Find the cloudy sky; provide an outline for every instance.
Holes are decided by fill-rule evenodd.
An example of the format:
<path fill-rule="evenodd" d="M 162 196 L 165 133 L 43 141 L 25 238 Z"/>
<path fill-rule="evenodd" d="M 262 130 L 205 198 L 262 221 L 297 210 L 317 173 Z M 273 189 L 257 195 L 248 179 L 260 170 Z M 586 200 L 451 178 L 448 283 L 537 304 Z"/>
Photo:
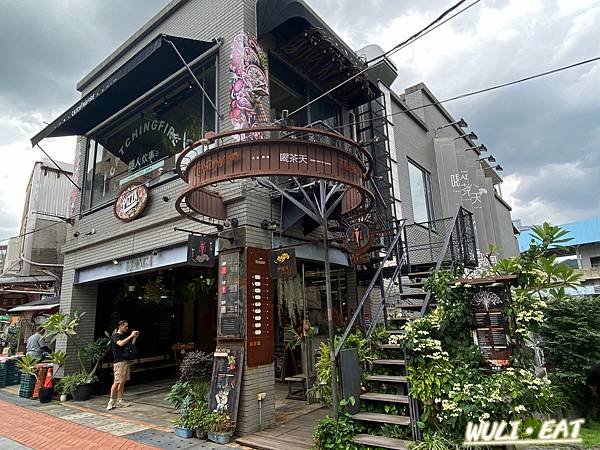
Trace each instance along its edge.
<path fill-rule="evenodd" d="M 1 13 L 0 66 L 0 241 L 17 233 L 24 200 L 24 193 L 33 162 L 43 157 L 42 152 L 29 146 L 30 138 L 78 99 L 75 83 L 169 1 L 162 0 L 0 0 Z M 513 218 L 521 218 L 526 223 L 538 223 L 545 220 L 561 223 L 600 216 L 600 62 L 493 92 L 445 104 L 455 117 L 464 117 L 505 169 L 503 193 L 513 206 Z M 600 56 L 600 0 L 483 0 L 478 5 L 393 56 L 400 73 L 394 87 L 399 91 L 423 80 L 440 100 L 446 98 L 594 57 Z M 308 0 L 309 4 L 355 49 L 374 42 L 387 50 L 428 23 L 453 2 L 448 0 Z M 46 140 L 41 144 L 57 160 L 73 162 L 74 142 L 71 138 Z"/>

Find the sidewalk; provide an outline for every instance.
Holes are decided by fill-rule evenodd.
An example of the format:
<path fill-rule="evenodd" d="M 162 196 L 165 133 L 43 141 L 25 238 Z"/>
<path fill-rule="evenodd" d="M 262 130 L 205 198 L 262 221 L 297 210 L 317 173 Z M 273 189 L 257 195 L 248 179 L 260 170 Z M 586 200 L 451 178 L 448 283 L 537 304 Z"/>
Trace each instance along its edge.
<path fill-rule="evenodd" d="M 154 448 L 171 449 L 204 449 L 225 450 L 240 446 L 236 444 L 225 446 L 195 439 L 179 439 L 171 430 L 149 422 L 123 417 L 124 409 L 117 415 L 80 406 L 73 402 L 60 403 L 56 401 L 46 404 L 20 398 L 4 388 L 0 390 L 0 449 L 73 449 L 150 449 Z"/>

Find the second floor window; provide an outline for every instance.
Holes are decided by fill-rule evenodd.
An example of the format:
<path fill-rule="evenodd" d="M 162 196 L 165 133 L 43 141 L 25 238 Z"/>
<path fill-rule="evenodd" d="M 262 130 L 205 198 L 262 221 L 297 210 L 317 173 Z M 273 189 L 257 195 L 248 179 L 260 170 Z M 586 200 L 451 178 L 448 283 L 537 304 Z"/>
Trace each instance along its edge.
<path fill-rule="evenodd" d="M 421 167 L 409 160 L 408 163 L 413 215 L 413 219 L 415 223 L 420 223 L 433 222 L 435 218 L 432 193 L 431 188 L 431 177 L 430 173 L 423 169 Z"/>

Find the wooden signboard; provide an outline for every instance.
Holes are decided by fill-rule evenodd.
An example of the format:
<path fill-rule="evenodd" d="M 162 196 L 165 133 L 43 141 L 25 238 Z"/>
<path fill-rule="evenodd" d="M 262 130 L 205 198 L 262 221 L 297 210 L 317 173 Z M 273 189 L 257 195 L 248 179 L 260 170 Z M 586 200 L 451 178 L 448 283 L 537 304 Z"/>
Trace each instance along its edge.
<path fill-rule="evenodd" d="M 218 295 L 219 302 L 218 309 L 218 338 L 227 338 L 238 339 L 242 337 L 243 326 L 239 287 L 239 253 L 235 251 L 233 252 L 220 254 L 219 261 L 218 280 L 219 278 Z"/>
<path fill-rule="evenodd" d="M 474 309 L 476 327 L 472 333 L 475 344 L 478 346 L 483 355 L 485 365 L 491 369 L 497 370 L 509 366 L 512 353 L 510 343 L 508 326 L 504 311 L 504 307 L 502 299 L 504 292 L 504 287 L 493 288 L 491 287 L 486 287 L 479 290 L 474 294 L 472 302 Z"/>
<path fill-rule="evenodd" d="M 195 235 L 190 235 L 188 238 L 188 257 L 187 255 L 188 264 L 203 267 L 214 267 L 215 259 L 216 238 L 211 236 Z"/>
<path fill-rule="evenodd" d="M 242 345 L 225 348 L 221 347 L 217 348 L 214 354 L 213 374 L 209 399 L 209 406 L 211 411 L 226 411 L 234 425 L 236 422 L 242 376 L 244 351 Z"/>
<path fill-rule="evenodd" d="M 274 361 L 274 291 L 269 268 L 269 251 L 264 249 L 248 247 L 246 260 L 247 264 L 246 276 L 247 282 L 247 365 L 253 367 L 270 364 Z"/>
<path fill-rule="evenodd" d="M 269 251 L 269 260 L 270 274 L 273 279 L 293 277 L 297 275 L 296 253 L 294 248 L 285 248 L 287 249 L 273 250 Z"/>

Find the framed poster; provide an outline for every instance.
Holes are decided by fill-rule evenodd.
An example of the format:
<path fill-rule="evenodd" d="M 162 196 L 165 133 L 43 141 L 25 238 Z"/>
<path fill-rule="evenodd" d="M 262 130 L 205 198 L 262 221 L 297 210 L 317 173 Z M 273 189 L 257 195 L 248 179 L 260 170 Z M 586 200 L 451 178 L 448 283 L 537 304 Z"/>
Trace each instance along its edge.
<path fill-rule="evenodd" d="M 227 348 L 218 347 L 214 354 L 213 373 L 209 398 L 209 407 L 211 411 L 226 411 L 235 426 L 237 418 L 237 414 L 241 384 L 244 358 L 243 346 L 231 346 Z"/>

